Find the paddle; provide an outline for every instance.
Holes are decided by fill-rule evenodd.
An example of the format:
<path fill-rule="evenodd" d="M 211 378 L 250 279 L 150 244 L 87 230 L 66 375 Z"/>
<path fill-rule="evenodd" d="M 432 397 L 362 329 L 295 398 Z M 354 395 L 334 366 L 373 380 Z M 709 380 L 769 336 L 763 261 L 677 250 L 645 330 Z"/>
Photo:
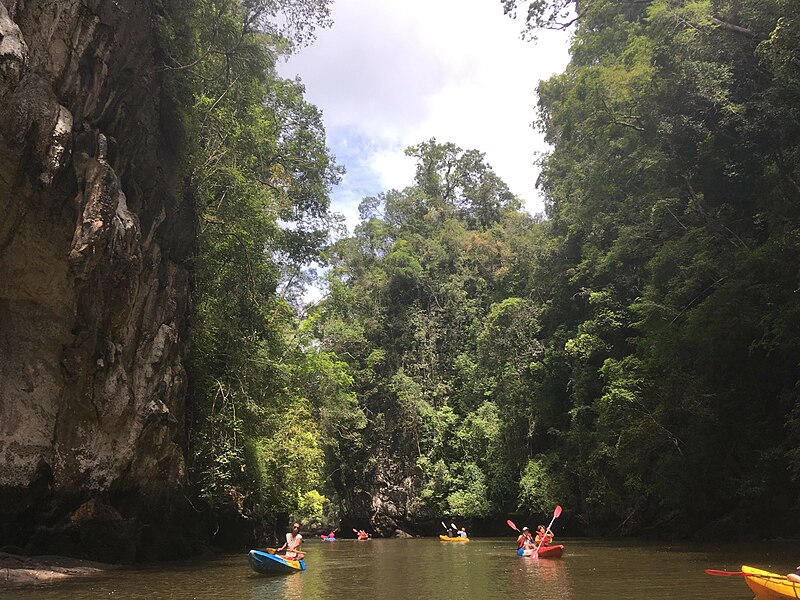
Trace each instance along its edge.
<path fill-rule="evenodd" d="M 507 525 L 521 535 L 524 533 L 514 524 L 514 522 L 509 519 L 507 521 Z M 520 549 L 524 547 L 522 543 L 520 543 L 519 547 Z"/>
<path fill-rule="evenodd" d="M 277 549 L 268 547 L 263 549 L 265 551 L 269 554 L 278 556 L 283 558 L 286 560 L 302 560 L 307 552 L 303 551 L 301 552 L 296 550 L 296 557 L 293 559 L 286 559 L 285 555 L 278 554 Z"/>
<path fill-rule="evenodd" d="M 540 541 L 539 545 L 531 556 L 533 558 L 538 558 L 538 553 L 544 542 L 547 536 L 547 532 L 549 531 L 555 520 L 560 515 L 562 511 L 562 507 L 559 505 L 557 505 L 554 511 L 553 517 Z"/>
<path fill-rule="evenodd" d="M 446 533 L 449 534 L 449 530 L 447 526 L 445 525 L 443 521 L 440 521 Z"/>
<path fill-rule="evenodd" d="M 269 547 L 261 549 L 269 554 L 276 554 L 280 555 L 278 551 L 274 548 Z M 304 554 L 308 552 L 308 550 L 304 551 L 295 551 L 299 554 Z"/>
<path fill-rule="evenodd" d="M 717 576 L 740 576 L 761 578 L 786 580 L 786 577 L 781 575 L 769 575 L 750 573 L 746 573 L 741 571 L 735 572 L 724 571 L 720 570 L 706 569 L 703 571 L 707 574 Z"/>

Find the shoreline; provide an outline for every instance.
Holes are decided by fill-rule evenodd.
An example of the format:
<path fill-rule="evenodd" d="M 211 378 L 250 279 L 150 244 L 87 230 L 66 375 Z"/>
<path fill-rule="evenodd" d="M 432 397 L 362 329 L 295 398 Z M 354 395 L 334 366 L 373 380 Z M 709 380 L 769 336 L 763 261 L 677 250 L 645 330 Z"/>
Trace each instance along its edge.
<path fill-rule="evenodd" d="M 108 564 L 67 557 L 49 555 L 39 556 L 24 556 L 0 552 L 0 588 L 21 588 L 70 580 L 77 578 L 103 574 L 116 568 L 117 565 Z"/>

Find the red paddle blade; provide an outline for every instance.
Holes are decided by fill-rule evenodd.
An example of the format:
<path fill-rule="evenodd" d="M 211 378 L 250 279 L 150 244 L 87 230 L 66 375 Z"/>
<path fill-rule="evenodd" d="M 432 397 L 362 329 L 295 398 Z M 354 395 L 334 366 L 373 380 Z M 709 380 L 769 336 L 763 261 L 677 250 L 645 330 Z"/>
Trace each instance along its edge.
<path fill-rule="evenodd" d="M 554 519 L 559 517 L 562 512 L 562 507 L 559 505 L 557 505 L 554 511 Z"/>
<path fill-rule="evenodd" d="M 787 579 L 784 575 L 772 574 L 766 574 L 746 573 L 742 571 L 734 572 L 710 569 L 706 569 L 703 571 L 707 574 L 717 576 L 741 576 L 759 579 L 773 579 L 783 581 L 787 581 Z"/>
<path fill-rule="evenodd" d="M 519 530 L 514 523 L 514 522 L 509 519 L 508 518 L 507 523 L 508 526 L 516 531 L 520 531 Z"/>

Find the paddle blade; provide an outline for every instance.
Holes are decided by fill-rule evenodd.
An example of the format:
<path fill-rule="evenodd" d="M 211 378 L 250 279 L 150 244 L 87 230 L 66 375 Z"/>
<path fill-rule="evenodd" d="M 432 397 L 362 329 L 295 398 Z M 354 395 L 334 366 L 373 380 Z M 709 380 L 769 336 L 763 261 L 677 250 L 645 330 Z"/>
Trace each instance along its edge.
<path fill-rule="evenodd" d="M 514 522 L 509 519 L 507 521 L 507 525 L 514 530 L 518 532 L 520 531 L 514 523 Z"/>
<path fill-rule="evenodd" d="M 554 519 L 559 517 L 561 515 L 562 511 L 562 507 L 559 505 L 558 504 L 555 508 L 554 513 Z"/>
<path fill-rule="evenodd" d="M 443 523 L 445 522 L 440 521 L 440 524 L 441 522 L 443 528 L 446 530 L 449 528 Z"/>
<path fill-rule="evenodd" d="M 786 581 L 787 579 L 784 575 L 770 574 L 766 574 L 746 573 L 742 571 L 734 572 L 710 569 L 706 569 L 703 571 L 707 574 L 717 576 L 739 576 L 750 577 L 760 579 L 772 579 Z"/>
<path fill-rule="evenodd" d="M 454 525 L 456 524 L 451 523 L 451 525 L 452 529 L 457 530 L 458 528 Z"/>

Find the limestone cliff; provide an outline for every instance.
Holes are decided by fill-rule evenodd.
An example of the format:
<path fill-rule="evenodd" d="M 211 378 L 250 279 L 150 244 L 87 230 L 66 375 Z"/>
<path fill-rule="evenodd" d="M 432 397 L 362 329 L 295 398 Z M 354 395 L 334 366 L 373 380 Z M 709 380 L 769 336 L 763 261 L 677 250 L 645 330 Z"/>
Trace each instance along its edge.
<path fill-rule="evenodd" d="M 30 551 L 100 554 L 91 536 L 104 540 L 103 559 L 126 559 L 146 545 L 158 545 L 167 506 L 173 506 L 185 480 L 183 439 L 184 364 L 189 280 L 185 264 L 194 243 L 194 221 L 189 200 L 183 197 L 174 124 L 177 120 L 163 90 L 155 26 L 156 3 L 145 0 L 0 0 L 0 519 L 0 545 L 27 546 Z"/>

